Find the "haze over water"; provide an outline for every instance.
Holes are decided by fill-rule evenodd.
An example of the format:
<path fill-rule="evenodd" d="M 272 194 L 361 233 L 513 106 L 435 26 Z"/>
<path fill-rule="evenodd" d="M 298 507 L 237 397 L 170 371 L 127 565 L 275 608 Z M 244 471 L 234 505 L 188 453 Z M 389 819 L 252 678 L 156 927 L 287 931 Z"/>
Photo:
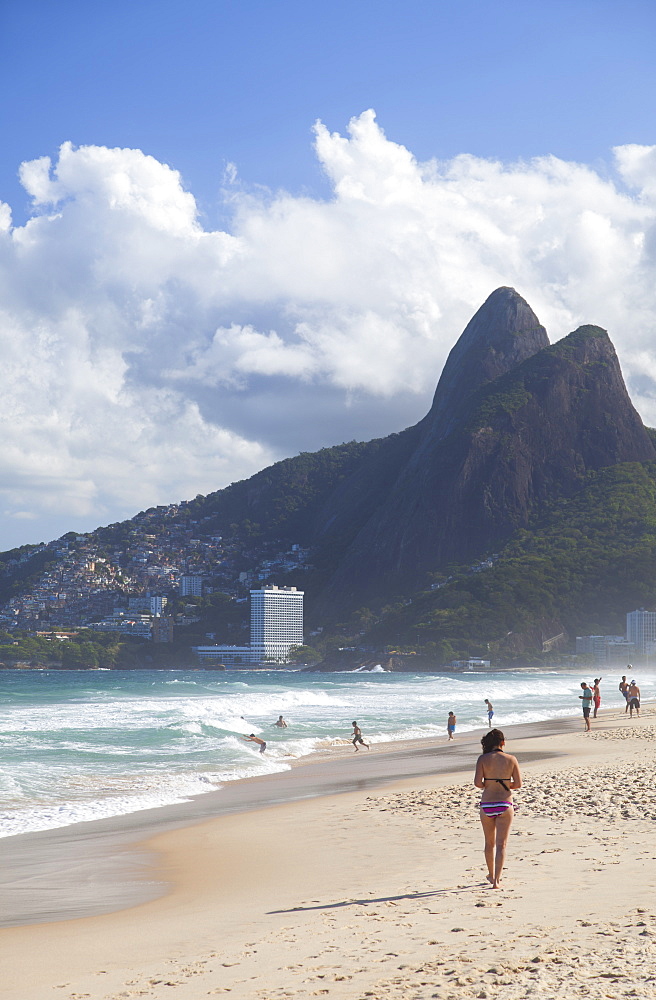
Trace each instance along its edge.
<path fill-rule="evenodd" d="M 180 801 L 213 790 L 230 780 L 285 770 L 294 760 L 349 739 L 352 719 L 357 719 L 368 742 L 376 743 L 426 737 L 445 737 L 448 710 L 456 712 L 459 733 L 487 726 L 485 697 L 495 704 L 494 723 L 500 727 L 579 713 L 580 673 L 394 674 L 383 671 L 309 675 L 293 671 L 43 671 L 9 670 L 0 674 L 0 836 L 66 826 L 72 823 L 128 813 Z M 617 689 L 620 670 L 602 681 L 602 708 L 624 706 Z M 644 699 L 656 696 L 656 675 L 637 675 Z M 239 737 L 254 732 L 268 741 L 265 755 Z M 290 727 L 278 730 L 273 724 L 281 713 Z"/>

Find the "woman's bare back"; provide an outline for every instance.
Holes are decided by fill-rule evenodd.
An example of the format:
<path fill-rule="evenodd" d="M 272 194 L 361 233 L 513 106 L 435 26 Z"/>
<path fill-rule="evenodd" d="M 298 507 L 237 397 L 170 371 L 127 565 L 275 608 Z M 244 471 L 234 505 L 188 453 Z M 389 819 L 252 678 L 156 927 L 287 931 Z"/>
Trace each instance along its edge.
<path fill-rule="evenodd" d="M 521 780 L 518 763 L 515 757 L 500 750 L 495 750 L 483 754 L 478 758 L 474 783 L 477 787 L 482 788 L 481 801 L 499 801 L 511 799 L 513 789 L 521 787 Z"/>

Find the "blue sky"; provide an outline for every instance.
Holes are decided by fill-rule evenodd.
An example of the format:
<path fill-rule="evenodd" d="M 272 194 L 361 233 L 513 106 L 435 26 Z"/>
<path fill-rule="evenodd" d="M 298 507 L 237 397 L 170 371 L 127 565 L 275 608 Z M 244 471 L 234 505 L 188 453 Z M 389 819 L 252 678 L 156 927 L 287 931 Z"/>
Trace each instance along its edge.
<path fill-rule="evenodd" d="M 293 0 L 115 0 L 104 4 L 65 0 L 3 0 L 1 67 L 3 99 L 0 115 L 3 149 L 0 195 L 20 213 L 26 205 L 15 175 L 20 161 L 55 152 L 62 142 L 136 147 L 177 168 L 209 217 L 217 211 L 217 194 L 225 162 L 234 162 L 245 182 L 325 195 L 325 183 L 312 153 L 310 129 L 317 117 L 338 131 L 355 115 L 373 106 L 388 135 L 411 149 L 420 160 L 466 153 L 507 160 L 549 153 L 565 159 L 591 163 L 606 160 L 611 146 L 627 142 L 648 143 L 653 139 L 653 103 L 656 92 L 656 5 L 648 0 L 547 0 L 475 0 L 304 2 Z"/>
<path fill-rule="evenodd" d="M 423 416 L 449 349 L 478 305 L 499 284 L 512 284 L 529 300 L 555 340 L 583 321 L 605 325 L 616 343 L 633 398 L 646 421 L 656 424 L 656 361 L 653 345 L 656 228 L 655 5 L 651 2 L 472 0 L 330 3 L 115 0 L 110 4 L 41 0 L 2 0 L 0 7 L 0 121 L 3 155 L 0 165 L 0 345 L 4 360 L 0 388 L 1 549 L 124 518 L 144 507 L 209 492 L 291 453 L 398 430 Z"/>

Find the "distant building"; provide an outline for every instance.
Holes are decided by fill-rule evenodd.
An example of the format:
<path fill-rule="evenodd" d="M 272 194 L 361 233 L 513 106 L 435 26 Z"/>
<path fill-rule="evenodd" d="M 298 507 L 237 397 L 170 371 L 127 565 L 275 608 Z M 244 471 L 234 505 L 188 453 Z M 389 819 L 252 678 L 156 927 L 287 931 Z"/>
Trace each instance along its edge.
<path fill-rule="evenodd" d="M 610 635 L 588 635 L 588 636 L 576 636 L 576 655 L 589 655 L 593 657 L 595 663 L 609 663 L 609 646 L 626 643 L 624 636 Z"/>
<path fill-rule="evenodd" d="M 158 595 L 152 596 L 149 597 L 149 609 L 151 614 L 155 616 L 159 616 L 163 615 L 164 609 L 168 603 L 168 597 Z"/>
<path fill-rule="evenodd" d="M 128 596 L 128 610 L 145 612 L 154 615 L 161 615 L 168 602 L 168 598 L 165 596 L 138 595 L 140 596 Z"/>
<path fill-rule="evenodd" d="M 491 661 L 478 658 L 470 658 L 463 660 L 455 660 L 451 661 L 450 666 L 455 669 L 470 670 L 490 670 Z"/>
<path fill-rule="evenodd" d="M 116 610 L 112 615 L 98 622 L 92 623 L 87 626 L 90 630 L 102 632 L 114 632 L 130 638 L 141 638 L 150 640 L 152 636 L 152 621 L 151 616 Z"/>
<path fill-rule="evenodd" d="M 627 624 L 626 637 L 628 642 L 634 643 L 638 652 L 644 655 L 650 654 L 656 651 L 656 612 L 647 611 L 643 609 L 639 609 L 627 614 L 626 619 Z"/>
<path fill-rule="evenodd" d="M 614 666 L 626 665 L 636 658 L 638 651 L 635 644 L 625 639 L 619 641 L 611 642 L 607 646 L 607 665 Z"/>
<path fill-rule="evenodd" d="M 267 585 L 259 589 L 250 591 L 251 605 L 250 646 L 235 646 L 216 644 L 192 647 L 194 653 L 201 659 L 223 662 L 226 666 L 255 665 L 267 663 L 284 663 L 288 661 L 290 651 L 294 646 L 303 646 L 303 604 L 304 592 L 292 587 L 280 587 L 273 585 Z"/>
<path fill-rule="evenodd" d="M 182 575 L 180 578 L 179 587 L 180 595 L 184 596 L 202 597 L 203 591 L 203 583 L 204 577 L 199 575 Z"/>
<path fill-rule="evenodd" d="M 267 585 L 259 589 L 250 591 L 251 603 L 251 649 L 254 657 L 261 662 L 268 661 L 287 662 L 291 648 L 303 645 L 303 604 L 304 592 L 292 587 L 278 587 L 274 585 Z"/>
<path fill-rule="evenodd" d="M 250 666 L 253 662 L 253 654 L 250 646 L 233 646 L 227 645 L 213 644 L 211 645 L 201 645 L 192 647 L 192 651 L 201 660 L 216 662 L 220 662 L 229 667 L 242 666 Z"/>
<path fill-rule="evenodd" d="M 152 641 L 156 643 L 165 643 L 172 642 L 174 637 L 173 618 L 162 616 L 155 616 L 152 620 Z"/>

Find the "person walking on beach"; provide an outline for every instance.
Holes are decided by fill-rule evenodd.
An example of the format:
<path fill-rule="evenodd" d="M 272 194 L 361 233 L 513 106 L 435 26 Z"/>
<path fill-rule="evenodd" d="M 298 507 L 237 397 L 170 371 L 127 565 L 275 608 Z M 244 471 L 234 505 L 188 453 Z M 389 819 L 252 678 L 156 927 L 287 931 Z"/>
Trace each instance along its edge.
<path fill-rule="evenodd" d="M 619 689 L 625 698 L 625 715 L 628 711 L 628 690 L 630 685 L 627 681 L 626 675 L 623 675 L 619 684 Z M 631 669 L 631 663 L 627 666 Z"/>
<path fill-rule="evenodd" d="M 583 691 L 582 695 L 577 696 L 582 700 L 582 709 L 585 722 L 585 730 L 590 732 L 590 712 L 593 702 L 593 693 L 592 691 L 586 682 L 581 682 L 581 687 Z"/>
<path fill-rule="evenodd" d="M 630 711 L 630 717 L 633 717 L 634 707 L 638 718 L 640 715 L 640 689 L 634 680 L 632 680 L 628 689 L 627 704 Z"/>
<path fill-rule="evenodd" d="M 265 741 L 252 733 L 248 736 L 244 735 L 243 738 L 244 740 L 256 743 L 260 745 L 260 754 L 264 753 L 267 745 Z"/>
<path fill-rule="evenodd" d="M 499 886 L 505 861 L 507 844 L 514 812 L 512 790 L 522 788 L 522 779 L 517 759 L 504 751 L 505 739 L 503 732 L 495 728 L 481 738 L 482 752 L 477 761 L 474 779 L 475 787 L 482 789 L 480 804 L 480 817 L 485 839 L 485 859 L 488 871 L 487 879 L 496 890 Z"/>
<path fill-rule="evenodd" d="M 282 715 L 280 715 L 275 723 L 275 726 L 279 728 L 287 728 L 287 723 L 284 719 Z"/>
<path fill-rule="evenodd" d="M 593 701 L 594 705 L 593 718 L 597 718 L 597 714 L 601 703 L 601 698 L 599 684 L 602 678 L 595 678 L 592 690 L 593 692 Z"/>
<path fill-rule="evenodd" d="M 369 745 L 366 744 L 363 739 L 361 730 L 356 721 L 352 721 L 353 731 L 352 735 L 353 737 L 352 742 L 354 746 L 356 752 L 358 752 L 358 743 L 364 746 L 368 749 L 370 749 Z"/>
<path fill-rule="evenodd" d="M 492 720 L 494 713 L 492 704 L 489 699 L 485 699 L 485 703 L 487 707 L 488 721 L 488 727 L 492 729 Z"/>
<path fill-rule="evenodd" d="M 453 740 L 456 728 L 456 716 L 451 710 L 448 715 L 447 724 L 448 740 Z"/>

